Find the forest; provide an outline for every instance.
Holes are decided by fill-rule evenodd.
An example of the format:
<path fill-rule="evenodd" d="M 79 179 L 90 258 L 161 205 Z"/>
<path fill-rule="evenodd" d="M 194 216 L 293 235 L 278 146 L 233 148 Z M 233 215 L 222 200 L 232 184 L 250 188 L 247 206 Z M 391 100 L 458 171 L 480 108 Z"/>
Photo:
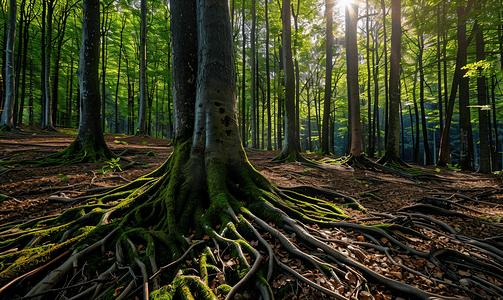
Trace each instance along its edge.
<path fill-rule="evenodd" d="M 0 6 L 2 57 L 0 87 L 0 299 L 501 299 L 503 295 L 502 164 L 503 118 L 503 2 L 478 0 L 275 0 L 134 0 L 1 0 Z"/>

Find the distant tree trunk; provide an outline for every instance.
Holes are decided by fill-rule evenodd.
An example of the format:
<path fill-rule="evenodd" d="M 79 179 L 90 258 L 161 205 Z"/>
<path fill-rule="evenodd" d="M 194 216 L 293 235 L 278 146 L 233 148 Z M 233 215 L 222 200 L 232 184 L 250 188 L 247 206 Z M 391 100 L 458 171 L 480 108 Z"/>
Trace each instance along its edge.
<path fill-rule="evenodd" d="M 381 0 L 381 6 L 383 18 L 383 47 L 384 69 L 384 76 L 385 98 L 384 118 L 385 120 L 385 149 L 387 149 L 389 121 L 389 93 L 388 86 L 389 82 L 388 77 L 388 56 L 387 47 L 386 14 L 386 8 L 385 1 Z"/>
<path fill-rule="evenodd" d="M 27 67 L 28 48 L 28 44 L 30 37 L 29 27 L 31 23 L 34 18 L 34 14 L 31 10 L 34 4 L 34 1 L 30 2 L 28 10 L 22 11 L 22 14 L 25 14 L 24 28 L 23 33 L 23 40 L 24 48 L 23 46 L 22 65 L 22 79 L 21 86 L 20 107 L 18 119 L 19 124 L 22 124 L 23 114 L 23 109 L 25 101 L 26 91 L 26 73 Z M 29 11 L 27 15 L 24 12 Z M 31 105 L 29 105 L 31 110 Z"/>
<path fill-rule="evenodd" d="M 296 133 L 295 118 L 295 79 L 293 61 L 292 57 L 291 36 L 290 0 L 282 0 L 282 17 L 283 49 L 282 55 L 284 64 L 285 84 L 285 135 L 285 140 L 283 148 L 281 152 L 274 160 L 288 162 L 304 160 L 299 152 L 300 148 Z"/>
<path fill-rule="evenodd" d="M 34 107 L 33 90 L 34 85 L 33 80 L 34 77 L 33 72 L 33 61 L 31 61 L 30 66 L 30 72 L 29 95 L 29 108 L 29 124 L 32 125 L 34 124 L 34 112 L 33 105 Z"/>
<path fill-rule="evenodd" d="M 387 136 L 386 151 L 381 163 L 402 163 L 399 154 L 400 126 L 400 122 L 399 118 L 400 114 L 400 87 L 399 83 L 400 79 L 401 43 L 401 0 L 392 0 L 391 2 L 392 18 L 391 48 L 390 63 L 389 94 L 389 107 L 388 126 L 386 128 Z"/>
<path fill-rule="evenodd" d="M 73 148 L 74 151 L 84 150 L 85 155 L 91 155 L 93 151 L 97 154 L 101 151 L 100 158 L 110 158 L 115 156 L 108 148 L 105 142 L 100 120 L 100 101 L 99 80 L 100 32 L 100 9 L 99 0 L 83 0 L 83 7 L 82 38 L 82 44 L 80 49 L 79 66 L 78 72 L 82 110 L 80 115 L 79 130 L 78 134 L 74 142 L 67 149 Z"/>
<path fill-rule="evenodd" d="M 265 11 L 266 33 L 266 72 L 267 80 L 266 85 L 267 83 L 267 113 L 268 117 L 267 142 L 267 150 L 272 150 L 272 132 L 271 111 L 271 103 L 270 98 L 271 94 L 270 85 L 270 76 L 269 53 L 269 29 L 268 6 L 268 1 L 270 0 L 265 0 Z"/>
<path fill-rule="evenodd" d="M 256 89 L 256 75 L 257 69 L 256 71 L 255 54 L 256 50 L 255 49 L 255 43 L 256 17 L 255 0 L 252 0 L 251 8 L 252 20 L 252 24 L 250 36 L 251 52 L 251 63 L 250 90 L 251 98 L 250 102 L 251 120 L 250 118 L 251 126 L 251 148 L 258 148 L 257 141 L 256 115 L 256 105 L 257 105 L 255 97 Z"/>
<path fill-rule="evenodd" d="M 45 100 L 44 104 L 45 123 L 42 124 L 42 129 L 52 131 L 56 130 L 54 128 L 55 116 L 53 113 L 56 108 L 53 105 L 51 94 L 50 76 L 51 72 L 50 70 L 52 53 L 52 28 L 53 20 L 54 4 L 55 0 L 49 0 L 48 2 L 47 15 L 46 19 L 47 27 L 45 46 L 46 49 L 45 54 L 45 58 L 44 65 L 45 63 L 43 84 L 44 86 L 44 96 Z M 44 3 L 47 1 L 43 1 Z"/>
<path fill-rule="evenodd" d="M 374 144 L 377 144 L 378 157 L 382 156 L 381 155 L 381 139 L 380 124 L 379 101 L 379 66 L 378 68 L 379 60 L 378 49 L 377 45 L 378 33 L 377 30 L 373 36 L 373 48 L 372 63 L 374 67 L 373 71 L 374 87 L 374 114 L 373 123 L 374 121 L 373 130 L 373 137 L 376 136 L 375 132 L 377 132 L 377 140 L 374 139 Z M 371 148 L 375 150 L 375 145 Z M 377 62 L 375 57 L 378 57 Z"/>
<path fill-rule="evenodd" d="M 370 34 L 369 17 L 370 19 L 369 12 L 369 2 L 370 1 L 366 0 L 366 50 L 367 72 L 367 92 L 368 100 L 367 98 L 368 110 L 368 131 L 367 135 L 369 140 L 368 142 L 368 146 L 366 150 L 368 156 L 373 158 L 374 148 L 374 135 L 372 135 L 372 128 L 373 122 L 372 118 L 371 89 L 371 80 L 372 76 L 370 64 Z"/>
<path fill-rule="evenodd" d="M 109 21 L 107 9 L 104 3 L 102 3 L 102 9 L 103 13 L 102 14 L 101 47 L 102 54 L 101 55 L 101 70 L 102 68 L 101 77 L 102 80 L 101 85 L 101 118 L 102 128 L 105 132 L 106 102 L 107 95 L 106 88 L 106 74 L 107 52 L 107 48 L 108 42 L 107 35 L 109 28 Z"/>
<path fill-rule="evenodd" d="M 295 34 L 293 51 L 294 55 L 295 79 L 295 106 L 296 112 L 295 116 L 296 136 L 296 140 L 300 141 L 300 74 L 299 65 L 297 57 L 297 45 L 298 23 L 298 19 L 300 8 L 300 4 L 302 3 L 298 0 L 297 3 L 296 14 L 294 9 L 293 4 L 291 4 L 292 12 L 294 20 L 294 25 L 296 36 Z M 298 145 L 300 147 L 300 143 Z"/>
<path fill-rule="evenodd" d="M 0 121 L 0 129 L 9 131 L 15 129 L 14 118 L 15 91 L 14 58 L 14 48 L 16 25 L 16 21 L 17 5 L 16 0 L 9 0 L 9 27 L 6 46 L 5 52 L 6 52 L 5 89 L 5 102 Z"/>
<path fill-rule="evenodd" d="M 349 91 L 349 105 L 351 108 L 351 147 L 350 154 L 356 157 L 360 157 L 362 144 L 361 139 L 360 108 L 360 104 L 358 80 L 358 60 L 357 37 L 358 6 L 356 4 L 346 5 L 345 16 L 346 14 L 346 41 L 347 39 L 346 55 L 348 62 L 348 77 L 347 79 Z"/>
<path fill-rule="evenodd" d="M 283 147 L 282 129 L 283 125 L 282 126 L 283 108 L 283 97 L 282 99 L 283 94 L 282 93 L 278 92 L 278 102 L 277 123 L 277 131 L 278 145 L 278 149 L 282 149 Z M 278 74 L 279 74 L 283 73 L 280 71 L 284 70 L 283 53 L 283 48 L 280 42 L 279 49 L 279 58 L 280 56 L 279 65 L 279 70 Z M 284 86 L 285 82 L 284 81 L 284 77 L 280 75 L 279 77 L 278 75 L 278 85 L 277 89 L 280 90 L 280 86 Z"/>
<path fill-rule="evenodd" d="M 418 60 L 419 64 L 420 82 L 420 101 L 421 115 L 421 119 L 423 138 L 423 143 L 426 165 L 432 165 L 432 160 L 429 147 L 427 127 L 426 118 L 424 99 L 424 84 L 425 80 L 424 75 L 423 61 L 424 43 L 424 38 L 422 34 L 418 40 L 419 44 L 419 53 Z"/>
<path fill-rule="evenodd" d="M 420 139 L 419 124 L 420 122 L 419 117 L 419 113 L 418 109 L 416 92 L 417 90 L 417 63 L 415 73 L 413 77 L 413 92 L 412 90 L 415 116 L 416 130 L 415 137 L 415 141 L 413 147 L 413 162 L 418 164 L 419 160 L 419 147 Z M 405 73 L 404 75 L 404 82 L 405 80 Z M 406 86 L 405 83 L 404 86 Z"/>
<path fill-rule="evenodd" d="M 120 82 L 121 64 L 122 59 L 123 39 L 123 32 L 125 27 L 126 21 L 126 17 L 124 16 L 122 20 L 121 31 L 120 31 L 119 52 L 119 58 L 117 70 L 117 80 L 115 94 L 115 133 L 118 133 L 118 114 L 119 116 L 118 109 L 118 95 Z M 168 59 L 170 58 L 168 55 Z M 169 68 L 169 64 L 168 62 L 168 66 Z"/>
<path fill-rule="evenodd" d="M 312 141 L 311 120 L 310 98 L 310 95 L 311 79 L 308 79 L 308 83 L 306 89 L 307 101 L 306 99 L 307 109 L 307 123 L 308 135 L 307 146 L 307 150 L 312 151 Z"/>
<path fill-rule="evenodd" d="M 495 79 L 496 75 L 493 75 L 492 78 L 492 85 L 491 83 L 492 89 L 491 95 L 492 101 L 492 120 L 494 131 L 494 146 L 492 150 L 492 155 L 493 161 L 492 166 L 492 170 L 495 171 L 499 170 L 499 167 L 501 163 L 501 156 L 497 154 L 501 153 L 500 152 L 500 147 L 498 133 L 498 122 L 496 108 L 496 95 L 495 91 L 496 87 L 496 81 Z"/>
<path fill-rule="evenodd" d="M 324 102 L 324 108 L 323 115 L 321 148 L 322 152 L 326 154 L 330 154 L 331 152 L 329 148 L 329 127 L 330 109 L 332 90 L 332 60 L 333 38 L 333 13 L 334 1 L 330 0 L 325 0 L 325 11 L 327 23 L 326 28 L 326 74 L 325 79 Z"/>
<path fill-rule="evenodd" d="M 245 86 L 246 80 L 246 45 L 245 22 L 245 0 L 243 0 L 242 9 L 242 34 L 243 38 L 242 51 L 242 81 L 241 90 L 242 94 L 241 101 L 242 108 L 241 117 L 241 136 L 243 147 L 247 147 L 246 128 L 246 90 Z"/>
<path fill-rule="evenodd" d="M 468 43 L 466 37 L 466 16 L 470 9 L 472 4 L 472 0 L 469 0 L 467 8 L 460 6 L 457 7 L 458 21 L 458 28 L 457 32 L 458 42 L 458 48 L 464 50 L 457 53 L 460 55 L 459 60 L 461 68 L 459 91 L 459 105 L 460 117 L 459 121 L 460 131 L 460 151 L 459 166 L 465 170 L 474 170 L 474 152 L 472 130 L 471 126 L 470 105 L 470 101 L 469 78 L 464 76 L 468 72 L 462 68 L 467 65 L 467 53 Z"/>
<path fill-rule="evenodd" d="M 443 88 L 446 93 L 446 86 L 442 87 L 442 80 L 441 57 L 441 52 L 440 45 L 441 37 L 440 8 L 441 4 L 438 4 L 437 7 L 437 45 L 436 49 L 437 61 L 437 81 L 438 89 L 437 87 L 438 93 L 438 102 L 439 118 L 440 132 L 444 131 L 443 130 L 443 111 L 442 94 Z"/>
<path fill-rule="evenodd" d="M 19 89 L 21 74 L 21 63 L 23 50 L 27 47 L 23 45 L 23 29 L 25 20 L 24 19 L 25 0 L 21 0 L 21 11 L 19 23 L 19 31 L 18 46 L 16 63 L 15 80 L 15 94 L 14 117 L 14 124 L 22 125 L 22 117 L 23 113 L 24 99 L 21 101 L 19 101 Z"/>
<path fill-rule="evenodd" d="M 146 87 L 146 50 L 147 46 L 146 42 L 147 26 L 147 21 L 146 12 L 147 14 L 146 0 L 141 0 L 140 6 L 141 8 L 140 38 L 140 74 L 139 78 L 140 90 L 140 100 L 138 116 L 138 123 L 135 135 L 138 136 L 146 136 L 146 114 L 148 97 Z"/>
<path fill-rule="evenodd" d="M 485 174 L 490 174 L 492 170 L 491 165 L 491 149 L 489 143 L 489 135 L 490 133 L 488 129 L 489 125 L 489 109 L 486 107 L 488 103 L 487 98 L 486 77 L 481 74 L 477 78 L 477 96 L 479 108 L 478 107 L 479 123 L 479 136 L 480 140 L 479 167 L 478 172 Z M 476 57 L 477 61 L 485 61 L 485 44 L 483 31 L 480 27 L 476 34 Z M 478 20 L 474 21 L 480 26 Z"/>

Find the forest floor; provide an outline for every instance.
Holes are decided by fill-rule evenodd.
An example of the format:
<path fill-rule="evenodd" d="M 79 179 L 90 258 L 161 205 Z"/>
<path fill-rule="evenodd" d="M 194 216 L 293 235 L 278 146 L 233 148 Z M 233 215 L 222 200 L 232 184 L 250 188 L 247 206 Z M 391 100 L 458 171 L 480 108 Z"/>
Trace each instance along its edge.
<path fill-rule="evenodd" d="M 420 203 L 427 197 L 441 197 L 455 203 L 449 210 L 454 214 L 434 216 L 449 225 L 457 232 L 473 239 L 493 239 L 502 249 L 503 187 L 501 175 L 483 175 L 471 172 L 461 172 L 443 168 L 415 166 L 425 172 L 439 176 L 436 180 L 413 179 L 372 170 L 355 168 L 342 165 L 326 170 L 307 167 L 297 163 L 281 164 L 270 162 L 279 152 L 246 149 L 251 164 L 274 184 L 284 187 L 307 185 L 328 189 L 354 197 L 368 212 L 363 212 L 347 207 L 342 209 L 353 218 L 349 222 L 370 224 L 386 220 L 379 213 L 397 216 L 403 208 Z M 43 167 L 11 167 L 0 170 L 0 193 L 9 197 L 0 200 L 0 225 L 19 220 L 27 220 L 60 213 L 73 206 L 69 204 L 50 201 L 50 197 L 79 197 L 96 188 L 119 185 L 154 170 L 164 162 L 173 150 L 168 141 L 156 138 L 106 134 L 106 141 L 113 152 L 138 163 L 129 169 L 118 172 L 98 173 L 107 164 L 97 163 Z M 28 131 L 20 133 L 0 133 L 0 160 L 17 159 L 39 159 L 63 149 L 73 141 L 75 135 L 61 131 L 57 132 Z M 420 278 L 401 269 L 386 264 L 386 257 L 375 250 L 375 256 L 369 260 L 379 272 L 390 278 L 403 281 L 425 290 L 444 295 L 457 296 L 457 290 L 424 278 Z M 421 232 L 432 239 L 427 242 L 403 235 L 408 244 L 427 251 L 433 245 L 437 248 L 457 247 L 460 252 L 470 254 L 477 250 L 470 246 L 452 244 L 453 234 L 439 228 L 435 230 L 420 228 Z M 419 270 L 426 271 L 433 279 L 446 277 L 441 270 L 429 262 L 407 255 L 396 255 L 394 259 Z M 285 251 L 282 261 L 303 272 L 304 276 L 312 280 L 318 275 L 302 265 L 301 261 L 290 256 Z M 377 299 L 403 299 L 404 295 L 395 295 L 389 289 L 375 285 L 368 290 Z M 285 274 L 274 277 L 271 285 L 275 291 L 296 278 Z M 476 274 L 503 289 L 502 282 L 471 270 L 455 267 L 459 275 Z M 317 292 L 312 293 L 305 287 L 306 294 L 301 293 L 299 299 L 310 299 L 321 298 Z M 323 159 L 309 153 L 308 158 L 315 160 Z M 128 163 L 122 159 L 117 163 L 123 167 Z M 369 293 L 360 293 L 359 299 L 373 299 L 363 297 Z M 352 239 L 363 240 L 363 236 L 356 235 Z M 154 152 L 156 156 L 147 156 L 147 152 Z M 347 231 L 348 239 L 354 233 Z M 381 242 L 386 245 L 386 239 L 382 237 Z M 241 293 L 242 298 L 247 294 L 246 290 Z"/>

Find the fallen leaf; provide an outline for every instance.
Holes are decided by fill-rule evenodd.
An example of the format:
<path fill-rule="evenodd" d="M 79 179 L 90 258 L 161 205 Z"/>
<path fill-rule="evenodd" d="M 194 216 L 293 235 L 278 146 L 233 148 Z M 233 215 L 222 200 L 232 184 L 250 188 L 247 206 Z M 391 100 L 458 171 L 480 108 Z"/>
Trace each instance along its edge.
<path fill-rule="evenodd" d="M 117 290 L 116 288 L 113 295 L 116 297 L 117 296 L 120 294 L 122 289 L 124 289 L 124 286 L 120 286 L 122 287 L 118 287 Z"/>
<path fill-rule="evenodd" d="M 349 284 L 355 284 L 357 280 L 356 276 L 353 273 L 349 272 L 347 274 L 346 272 L 345 279 L 347 280 L 351 283 Z"/>

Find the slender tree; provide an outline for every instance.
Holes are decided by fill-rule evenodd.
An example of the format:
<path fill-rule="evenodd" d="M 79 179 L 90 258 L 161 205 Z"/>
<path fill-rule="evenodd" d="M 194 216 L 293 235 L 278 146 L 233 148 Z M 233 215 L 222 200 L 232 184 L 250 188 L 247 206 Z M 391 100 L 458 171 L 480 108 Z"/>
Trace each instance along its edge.
<path fill-rule="evenodd" d="M 391 3 L 392 16 L 391 14 L 392 24 L 391 43 L 390 66 L 389 91 L 389 104 L 388 125 L 386 128 L 387 134 L 387 138 L 385 155 L 380 159 L 380 163 L 402 164 L 399 154 L 400 130 L 400 103 L 401 99 L 400 90 L 400 71 L 401 49 L 401 38 L 402 34 L 401 25 L 401 0 L 392 0 Z"/>
<path fill-rule="evenodd" d="M 280 154 L 272 160 L 277 161 L 282 161 L 286 162 L 299 161 L 307 161 L 300 154 L 299 150 L 300 148 L 299 141 L 296 137 L 295 114 L 295 79 L 292 55 L 291 38 L 291 25 L 290 0 L 282 0 L 282 58 L 284 64 L 285 88 L 285 97 L 284 101 L 285 117 L 285 135 L 283 148 Z"/>
<path fill-rule="evenodd" d="M 140 99 L 138 117 L 138 122 L 135 135 L 138 136 L 143 136 L 147 135 L 146 128 L 147 104 L 148 98 L 146 87 L 146 55 L 147 45 L 146 41 L 147 27 L 147 21 L 146 12 L 147 14 L 146 0 L 141 0 L 140 5 L 141 14 L 140 31 L 140 47 L 139 51 L 140 59 L 140 74 L 139 78 L 140 92 Z"/>
<path fill-rule="evenodd" d="M 348 67 L 347 78 L 349 93 L 349 101 L 348 106 L 350 106 L 351 120 L 351 139 L 350 154 L 356 158 L 361 157 L 361 137 L 360 110 L 360 102 L 358 80 L 358 60 L 357 37 L 358 4 L 351 4 L 346 6 L 345 12 L 346 18 L 346 58 L 348 62 Z"/>
<path fill-rule="evenodd" d="M 332 90 L 332 59 L 333 37 L 333 14 L 334 0 L 325 0 L 325 11 L 327 23 L 326 28 L 326 66 L 324 106 L 323 116 L 321 149 L 323 153 L 330 154 L 331 152 L 329 146 L 329 122 Z"/>
<path fill-rule="evenodd" d="M 269 44 L 269 28 L 268 5 L 268 1 L 270 0 L 265 0 L 265 14 L 266 36 L 265 46 L 266 48 L 266 69 L 267 101 L 268 128 L 267 131 L 268 132 L 267 137 L 267 150 L 273 150 L 272 143 L 272 125 L 271 118 L 272 120 L 271 109 L 271 92 L 270 81 L 271 81 L 270 77 Z"/>
<path fill-rule="evenodd" d="M 0 120 L 0 126 L 1 130 L 9 131 L 15 128 L 14 119 L 15 90 L 14 58 L 14 47 L 16 27 L 17 4 L 16 0 L 9 0 L 9 27 L 5 52 L 6 53 L 5 84 L 5 102 L 3 111 Z"/>
<path fill-rule="evenodd" d="M 250 87 L 250 95 L 251 93 L 250 102 L 250 111 L 251 133 L 251 147 L 256 148 L 259 146 L 257 142 L 257 133 L 258 135 L 256 108 L 257 104 L 256 91 L 257 88 L 256 83 L 256 76 L 257 72 L 256 59 L 255 52 L 256 54 L 256 40 L 255 36 L 256 26 L 256 14 L 255 1 L 257 0 L 252 0 L 251 7 L 251 13 L 252 21 L 250 37 L 250 43 L 251 47 L 250 52 L 251 59 L 250 64 L 251 64 Z"/>

